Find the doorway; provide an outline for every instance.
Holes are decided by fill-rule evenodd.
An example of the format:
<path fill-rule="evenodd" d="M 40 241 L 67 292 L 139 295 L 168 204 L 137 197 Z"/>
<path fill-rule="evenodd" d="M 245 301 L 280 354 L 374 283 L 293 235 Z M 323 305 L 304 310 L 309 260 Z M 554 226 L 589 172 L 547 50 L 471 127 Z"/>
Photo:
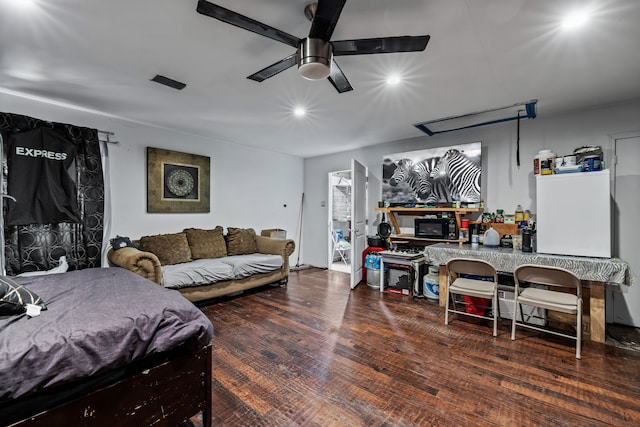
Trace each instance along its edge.
<path fill-rule="evenodd" d="M 351 170 L 343 170 L 329 173 L 328 220 L 328 230 L 327 234 L 329 251 L 328 258 L 328 269 L 349 273 L 351 272 L 351 206 L 352 199 L 351 197 L 352 183 Z"/>
<path fill-rule="evenodd" d="M 620 137 L 614 139 L 614 169 L 614 199 L 615 203 L 614 224 L 614 255 L 628 262 L 634 272 L 640 271 L 640 253 L 637 249 L 637 214 L 640 210 L 640 200 L 637 195 L 640 181 L 640 132 Z M 638 286 L 631 286 L 621 292 L 617 291 L 609 292 L 607 303 L 611 300 L 611 305 L 613 316 L 607 316 L 607 321 L 636 327 L 640 327 L 640 290 Z"/>

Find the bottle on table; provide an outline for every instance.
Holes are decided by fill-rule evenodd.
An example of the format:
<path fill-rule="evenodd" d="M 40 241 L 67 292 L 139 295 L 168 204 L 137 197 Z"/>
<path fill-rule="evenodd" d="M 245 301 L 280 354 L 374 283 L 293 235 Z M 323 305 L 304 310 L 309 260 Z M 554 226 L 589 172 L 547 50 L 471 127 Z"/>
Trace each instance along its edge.
<path fill-rule="evenodd" d="M 519 205 L 521 204 L 517 205 L 515 213 L 515 219 L 516 223 L 519 223 L 524 220 L 524 211 L 521 205 Z"/>

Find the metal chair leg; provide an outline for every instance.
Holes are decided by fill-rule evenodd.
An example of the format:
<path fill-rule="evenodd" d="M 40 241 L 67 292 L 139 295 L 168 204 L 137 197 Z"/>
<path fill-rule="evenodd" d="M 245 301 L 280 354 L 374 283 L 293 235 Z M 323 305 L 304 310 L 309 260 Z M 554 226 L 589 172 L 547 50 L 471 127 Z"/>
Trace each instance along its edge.
<path fill-rule="evenodd" d="M 448 325 L 449 304 L 450 298 L 450 293 L 447 286 L 446 300 L 445 307 L 445 325 Z"/>
<path fill-rule="evenodd" d="M 582 327 L 582 305 L 581 300 L 579 300 L 578 305 L 578 311 L 576 314 L 577 319 L 576 344 L 576 357 L 577 359 L 581 359 L 581 349 Z"/>
<path fill-rule="evenodd" d="M 512 325 L 511 336 L 511 340 L 515 340 L 515 333 L 517 317 L 517 313 L 519 304 L 517 303 L 515 299 L 514 300 L 514 310 L 512 318 Z"/>
<path fill-rule="evenodd" d="M 496 309 L 492 310 L 493 312 L 493 336 L 496 337 L 497 335 L 497 321 L 498 317 L 497 312 L 498 314 L 499 307 Z M 495 308 L 496 306 L 497 308 L 498 302 L 497 294 L 494 294 L 493 303 Z"/>

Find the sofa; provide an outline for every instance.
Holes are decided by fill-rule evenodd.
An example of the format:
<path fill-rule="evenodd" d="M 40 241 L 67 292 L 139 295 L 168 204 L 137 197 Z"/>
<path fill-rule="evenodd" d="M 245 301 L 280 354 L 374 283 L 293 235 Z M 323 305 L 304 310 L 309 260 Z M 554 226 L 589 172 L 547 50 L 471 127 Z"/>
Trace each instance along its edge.
<path fill-rule="evenodd" d="M 290 239 L 280 239 L 257 235 L 253 229 L 228 227 L 227 234 L 223 234 L 223 227 L 218 226 L 213 229 L 202 229 L 188 228 L 179 233 L 161 234 L 142 237 L 131 246 L 109 249 L 108 256 L 110 265 L 127 269 L 164 287 L 177 290 L 190 301 L 197 302 L 232 294 L 267 284 L 287 284 L 289 272 L 289 258 L 295 249 L 295 242 Z"/>

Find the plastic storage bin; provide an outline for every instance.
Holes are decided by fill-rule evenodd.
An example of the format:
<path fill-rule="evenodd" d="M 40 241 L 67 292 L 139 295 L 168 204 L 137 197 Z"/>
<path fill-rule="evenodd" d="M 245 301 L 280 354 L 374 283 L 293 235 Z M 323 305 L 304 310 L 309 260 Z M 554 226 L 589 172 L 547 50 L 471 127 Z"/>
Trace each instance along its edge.
<path fill-rule="evenodd" d="M 522 317 L 518 316 L 520 321 L 524 320 L 528 323 L 542 326 L 546 324 L 546 315 L 545 310 L 538 307 L 534 307 L 526 305 L 521 305 Z M 504 319 L 513 319 L 514 303 L 514 292 L 506 291 L 500 291 L 499 289 L 498 294 L 500 313 L 500 317 Z"/>

